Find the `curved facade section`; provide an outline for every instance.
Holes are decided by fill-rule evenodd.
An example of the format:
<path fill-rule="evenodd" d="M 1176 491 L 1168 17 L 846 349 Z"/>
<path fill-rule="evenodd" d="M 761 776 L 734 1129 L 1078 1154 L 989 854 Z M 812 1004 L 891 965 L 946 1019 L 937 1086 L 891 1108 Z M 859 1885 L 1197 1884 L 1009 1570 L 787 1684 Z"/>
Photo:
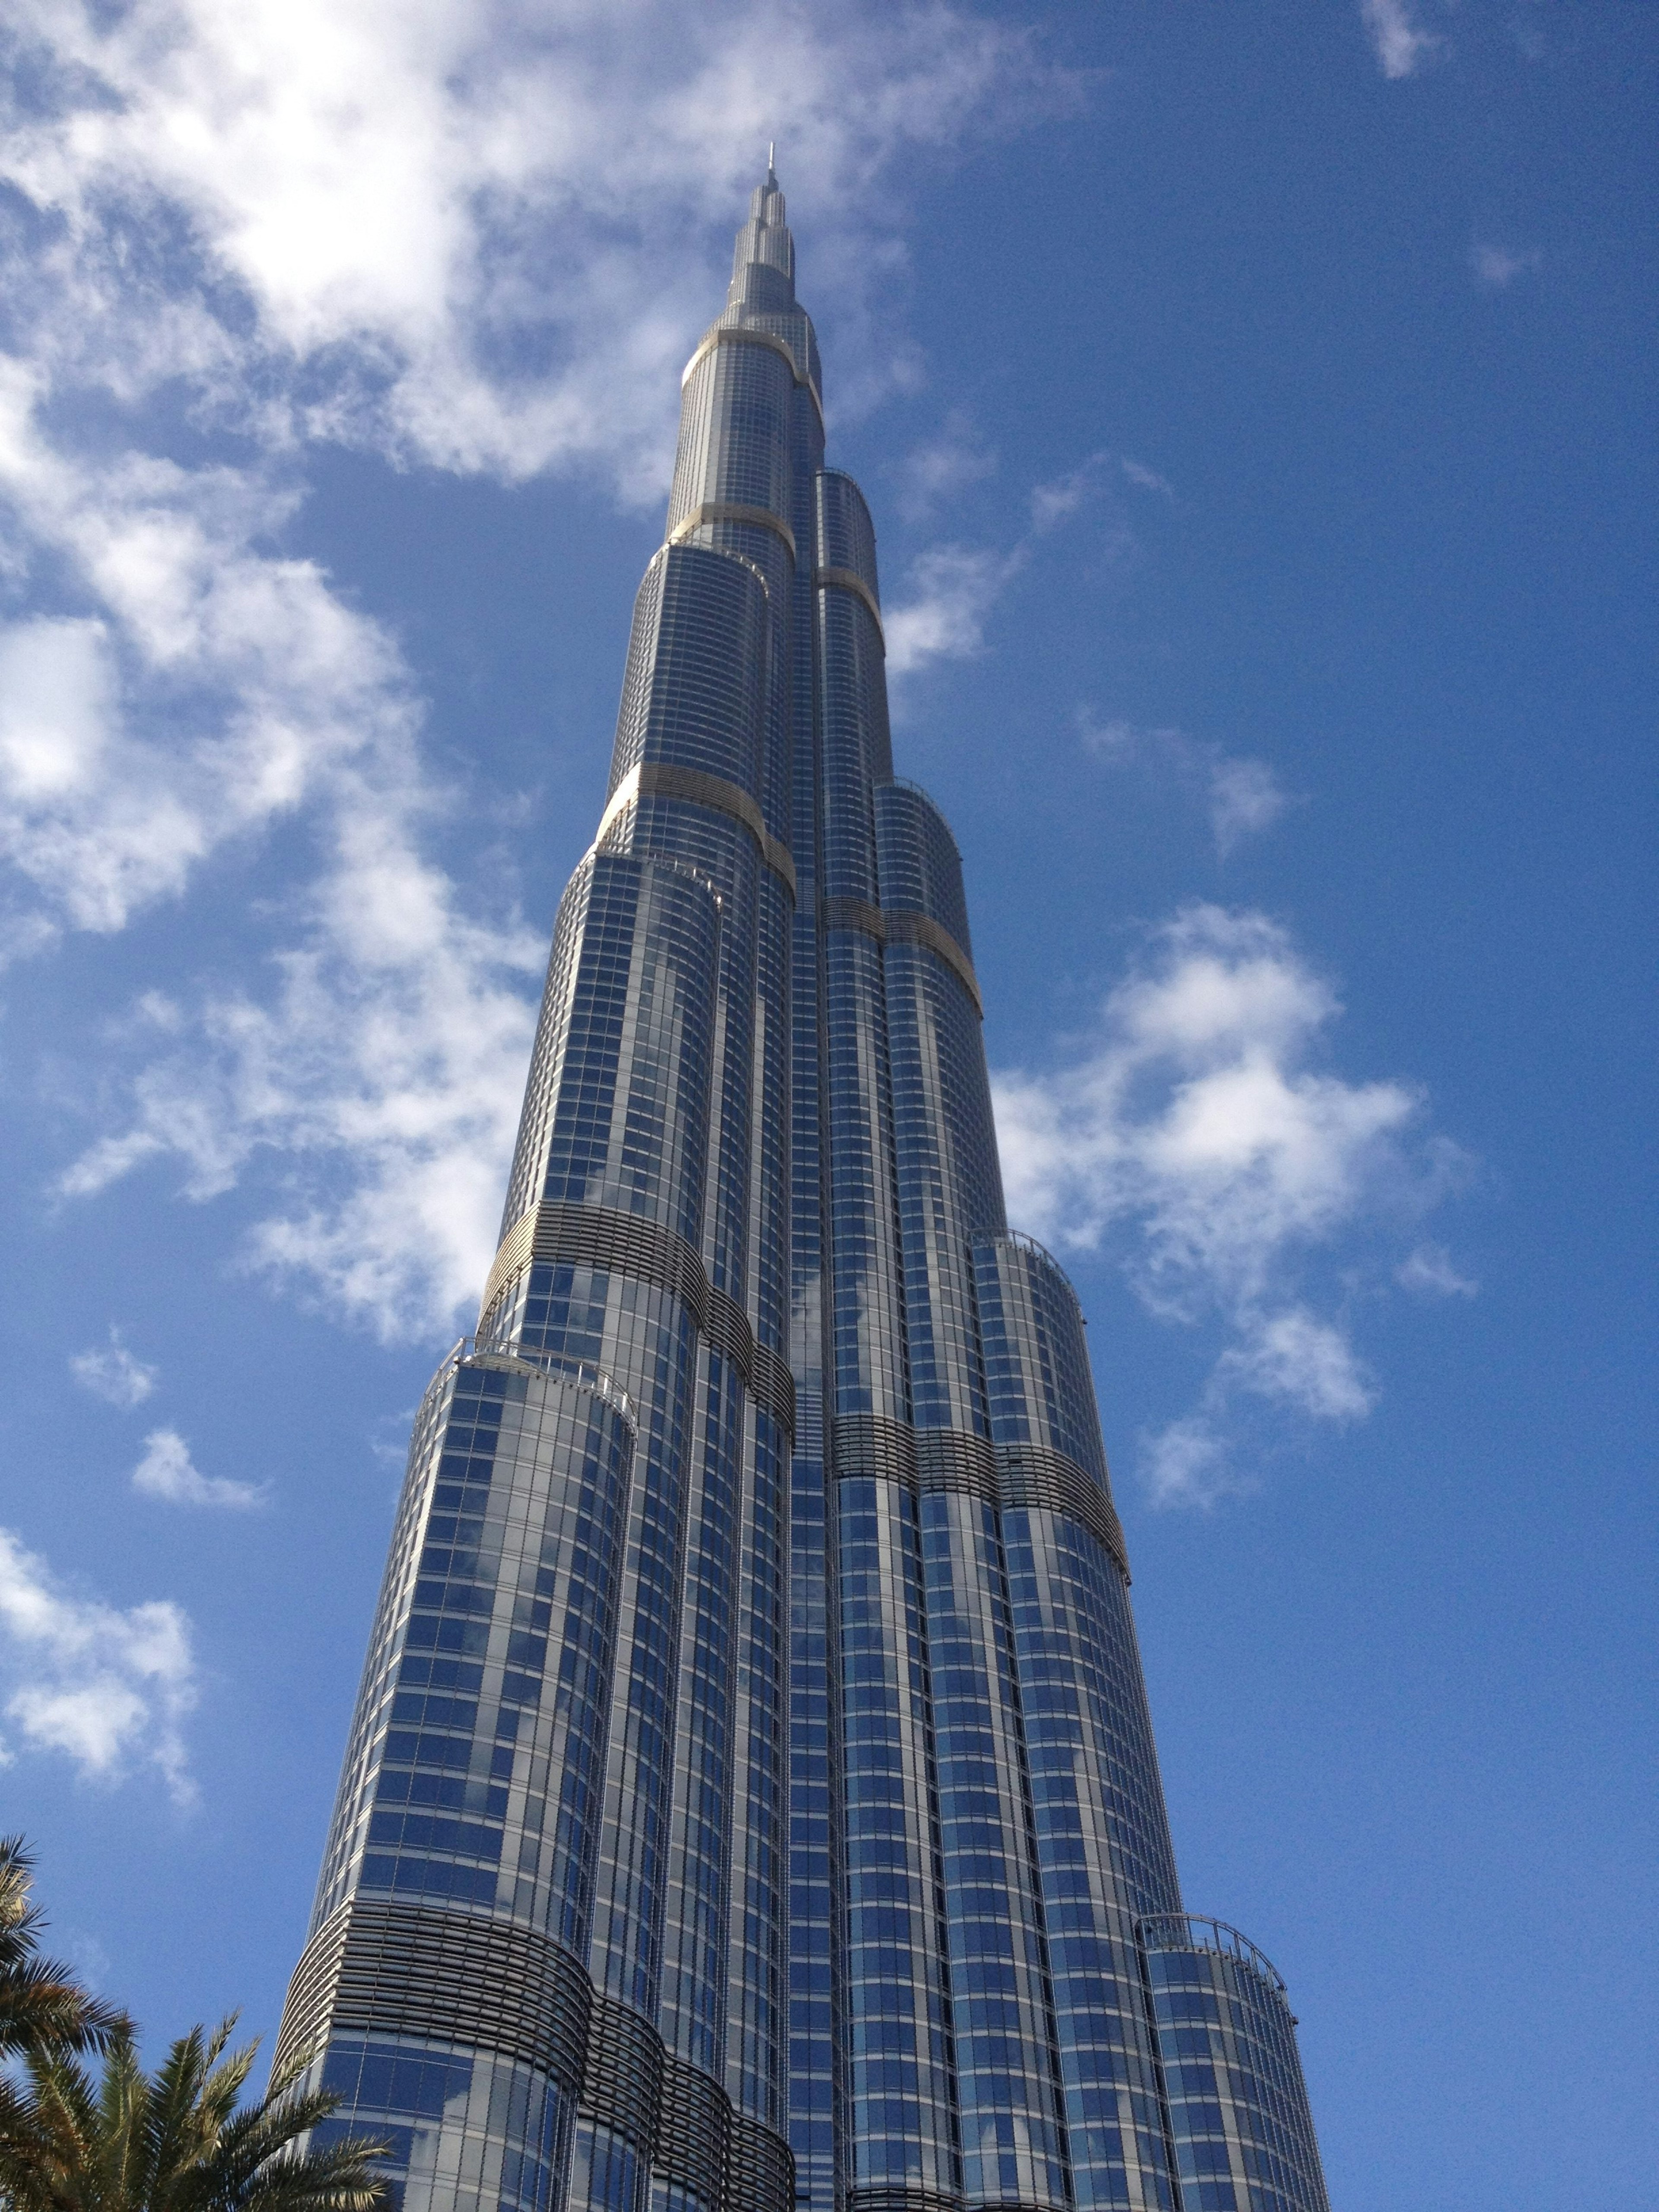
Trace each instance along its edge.
<path fill-rule="evenodd" d="M 847 2023 L 848 2100 L 845 2181 L 855 2206 L 959 2202 L 961 2178 L 948 1931 L 944 1905 L 919 1500 L 905 1485 L 857 1473 L 836 1483 L 838 1638 L 842 1675 Z"/>
<path fill-rule="evenodd" d="M 825 470 L 820 475 L 817 488 L 816 565 L 822 570 L 848 573 L 855 577 L 879 608 L 879 592 L 875 532 L 866 501 L 854 478 L 841 471 Z"/>
<path fill-rule="evenodd" d="M 1139 1931 L 1153 2001 L 1181 2184 L 1182 2212 L 1330 2212 L 1284 1981 L 1239 1931 L 1213 1920 L 1174 1913 L 1143 1918 Z"/>
<path fill-rule="evenodd" d="M 693 872 L 632 854 L 599 854 L 583 864 L 591 872 L 557 1087 L 554 1095 L 538 1195 L 546 1200 L 604 1206 L 645 1215 L 694 1243 L 700 1243 L 714 1036 L 720 909 L 710 886 Z"/>
<path fill-rule="evenodd" d="M 699 507 L 756 507 L 788 526 L 790 513 L 791 427 L 795 378 L 791 362 L 770 345 L 739 342 L 714 346 L 698 358 L 684 388 L 683 406 L 690 432 L 682 438 L 668 516 L 668 534 L 672 538 Z"/>
<path fill-rule="evenodd" d="M 636 601 L 635 624 L 612 758 L 611 792 L 641 763 L 671 763 L 722 779 L 757 797 L 761 787 L 770 647 L 769 593 L 764 580 L 752 566 L 735 556 L 687 544 L 664 546 L 653 558 Z"/>
<path fill-rule="evenodd" d="M 1054 1452 L 1084 1469 L 1104 1493 L 1108 1487 L 1107 1469 L 1080 1308 L 1068 1279 L 1051 1255 L 1029 1237 L 975 1237 L 973 1255 L 985 1354 L 991 1433 L 1000 1450 Z"/>
<path fill-rule="evenodd" d="M 972 1232 L 1000 1227 L 1005 1215 L 978 1004 L 961 971 L 970 956 L 960 857 L 942 815 L 918 787 L 891 781 L 874 787 L 872 799 L 883 915 L 888 919 L 884 964 L 913 1419 L 916 1427 L 989 1440 L 990 1430 L 969 1246 Z M 920 933 L 901 934 L 896 924 L 913 917 L 945 933 L 944 945 Z"/>
<path fill-rule="evenodd" d="M 913 1421 L 919 1431 L 954 1431 L 990 1443 L 990 1423 L 969 1237 L 972 1230 L 1002 1215 L 1002 1194 L 979 1016 L 958 977 L 924 945 L 889 940 L 884 958 L 884 985 L 888 1012 L 900 1239 L 906 1298 L 906 1337 Z"/>
<path fill-rule="evenodd" d="M 461 1346 L 438 1372 L 420 1413 L 307 1948 L 296 1972 L 278 2044 L 281 2058 L 323 2049 L 312 2075 L 347 2098 L 335 2126 L 386 2136 L 407 2203 L 547 2205 L 568 2155 L 586 2054 L 590 1986 L 586 1970 L 601 1839 L 601 1802 L 624 1569 L 624 1528 L 637 1437 L 626 1396 L 597 1373 Z M 483 1959 L 495 1960 L 497 1995 L 480 2003 L 476 1977 Z"/>
<path fill-rule="evenodd" d="M 954 2084 L 966 2204 L 1066 2207 L 1070 2198 L 1048 1951 L 1037 1865 L 1009 1578 L 999 1514 L 975 1496 L 947 1492 L 923 1497 L 921 1510 L 943 1884 L 948 1936 L 955 2066 Z"/>
<path fill-rule="evenodd" d="M 960 854 L 945 819 L 930 797 L 915 784 L 896 779 L 874 789 L 873 799 L 884 909 L 890 915 L 915 913 L 940 925 L 971 963 L 971 940 Z"/>

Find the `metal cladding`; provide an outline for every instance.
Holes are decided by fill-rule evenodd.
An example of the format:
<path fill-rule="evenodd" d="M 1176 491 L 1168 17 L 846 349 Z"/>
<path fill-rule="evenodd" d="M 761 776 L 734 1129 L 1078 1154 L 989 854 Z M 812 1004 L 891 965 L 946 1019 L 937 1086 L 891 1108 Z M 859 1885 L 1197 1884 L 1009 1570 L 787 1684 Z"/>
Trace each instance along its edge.
<path fill-rule="evenodd" d="M 824 465 L 820 369 L 776 179 L 769 173 L 739 233 L 728 305 L 689 363 L 666 536 L 639 590 L 603 820 L 561 903 L 498 1249 L 477 1329 L 443 1364 L 421 1407 L 308 1942 L 291 1986 L 279 2057 L 344 2100 L 322 2133 L 373 2132 L 404 2212 L 1327 2212 L 1284 1987 L 1243 1938 L 1182 1911 L 1079 1310 L 1063 1273 L 1005 1218 L 959 853 L 938 808 L 891 770 L 875 535 L 858 487 Z"/>

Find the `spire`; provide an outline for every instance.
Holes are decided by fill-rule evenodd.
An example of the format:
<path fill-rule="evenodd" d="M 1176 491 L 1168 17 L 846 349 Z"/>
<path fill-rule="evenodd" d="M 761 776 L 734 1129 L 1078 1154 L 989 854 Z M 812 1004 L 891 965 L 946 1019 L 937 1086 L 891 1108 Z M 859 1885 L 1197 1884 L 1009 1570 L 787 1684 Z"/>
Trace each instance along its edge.
<path fill-rule="evenodd" d="M 775 142 L 769 142 L 766 179 L 752 191 L 749 218 L 737 234 L 729 305 L 757 304 L 773 308 L 793 305 L 794 254 L 793 239 L 787 225 L 785 199 L 775 173 Z"/>

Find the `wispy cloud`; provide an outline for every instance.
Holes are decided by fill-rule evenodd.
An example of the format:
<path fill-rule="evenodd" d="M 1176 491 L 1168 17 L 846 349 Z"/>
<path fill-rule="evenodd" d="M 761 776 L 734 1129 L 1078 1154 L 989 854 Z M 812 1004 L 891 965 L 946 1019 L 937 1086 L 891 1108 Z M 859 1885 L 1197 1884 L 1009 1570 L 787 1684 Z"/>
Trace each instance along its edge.
<path fill-rule="evenodd" d="M 1126 472 L 1143 485 L 1152 474 L 1100 452 L 1057 478 L 1035 485 L 1029 495 L 1030 526 L 1006 551 L 949 543 L 928 548 L 915 561 L 907 580 L 908 596 L 884 611 L 889 676 L 903 678 L 937 661 L 974 658 L 985 649 L 985 623 L 1001 596 L 1030 564 L 1038 542 L 1090 505 L 1107 501 L 1108 552 L 1123 557 L 1134 549 L 1133 536 L 1108 501 L 1109 489 Z M 1158 489 L 1167 490 L 1161 479 L 1153 479 Z"/>
<path fill-rule="evenodd" d="M 1416 1247 L 1395 1271 L 1395 1279 L 1401 1286 L 1417 1294 L 1432 1297 L 1473 1297 L 1478 1294 L 1479 1284 L 1458 1271 L 1444 1245 L 1426 1242 Z"/>
<path fill-rule="evenodd" d="M 98 471 L 52 454 L 38 429 L 28 390 L 13 387 L 0 471 L 35 539 L 100 603 L 97 619 L 16 624 L 0 646 L 24 672 L 0 764 L 0 836 L 12 857 L 14 909 L 34 932 L 118 929 L 156 899 L 182 897 L 213 854 L 304 811 L 319 864 L 283 916 L 293 932 L 247 985 L 142 994 L 125 1038 L 142 1062 L 112 1090 L 128 1110 L 62 1177 L 63 1194 L 86 1199 L 145 1161 L 179 1161 L 189 1195 L 206 1199 L 237 1184 L 258 1159 L 287 1158 L 283 1204 L 253 1234 L 252 1256 L 391 1334 L 441 1331 L 488 1240 L 489 1203 L 480 1185 L 500 1178 L 533 1014 L 528 998 L 543 948 L 510 918 L 480 919 L 422 848 L 441 799 L 420 757 L 421 711 L 396 646 L 378 625 L 343 604 L 315 564 L 265 555 L 257 541 L 283 501 L 252 475 L 145 463 Z"/>
<path fill-rule="evenodd" d="M 1203 1388 L 1194 1409 L 1139 1440 L 1142 1477 L 1150 1501 L 1157 1506 L 1211 1508 L 1224 1497 L 1248 1495 L 1259 1488 L 1259 1478 L 1241 1462 L 1239 1394 L 1245 1393 L 1312 1419 L 1343 1425 L 1368 1415 L 1377 1400 L 1376 1380 L 1340 1326 L 1297 1305 L 1254 1320 L 1242 1333 L 1243 1340 L 1221 1353 Z"/>
<path fill-rule="evenodd" d="M 1438 36 L 1423 28 L 1407 0 L 1360 0 L 1360 15 L 1385 78 L 1399 80 L 1413 76 L 1443 43 Z"/>
<path fill-rule="evenodd" d="M 1011 1217 L 1061 1248 L 1115 1249 L 1146 1306 L 1172 1322 L 1221 1322 L 1224 1343 L 1195 1410 L 1147 1444 L 1148 1481 L 1155 1497 L 1206 1503 L 1238 1484 L 1228 1424 L 1242 1394 L 1312 1419 L 1340 1423 L 1364 1418 L 1376 1388 L 1346 1334 L 1340 1282 L 1316 1301 L 1306 1279 L 1319 1255 L 1357 1255 L 1367 1231 L 1417 1218 L 1456 1178 L 1462 1156 L 1426 1132 L 1421 1092 L 1401 1080 L 1352 1084 L 1314 1064 L 1340 1005 L 1282 928 L 1261 915 L 1200 905 L 1184 909 L 1152 939 L 1144 960 L 1103 1004 L 1097 1026 L 1052 1075 L 1005 1071 L 994 1085 Z"/>
<path fill-rule="evenodd" d="M 1123 475 L 1129 482 L 1141 489 L 1157 492 L 1172 501 L 1176 495 L 1173 487 L 1164 477 L 1145 465 L 1126 456 L 1121 458 L 1120 465 Z"/>
<path fill-rule="evenodd" d="M 1257 758 L 1218 754 L 1209 761 L 1210 811 L 1212 829 L 1218 851 L 1224 856 L 1243 837 L 1267 830 L 1279 818 L 1289 803 L 1269 764 Z"/>
<path fill-rule="evenodd" d="M 1173 500 L 1173 490 L 1165 479 L 1140 463 L 1100 450 L 1060 477 L 1036 484 L 1030 495 L 1030 529 L 1035 536 L 1045 535 L 1086 507 L 1109 501 L 1112 490 L 1125 481 L 1142 490 L 1152 490 Z M 1117 533 L 1125 544 L 1133 542 L 1120 520 Z"/>
<path fill-rule="evenodd" d="M 4 1714 L 16 1733 L 3 1755 L 15 1757 L 15 1747 L 64 1753 L 89 1778 L 112 1783 L 137 1765 L 158 1768 L 175 1799 L 186 1803 L 194 1797 L 181 1730 L 198 1696 L 189 1620 L 171 1601 L 155 1601 L 123 1610 L 65 1589 L 42 1559 L 27 1551 L 13 1534 L 0 1528 L 0 1670 L 5 1686 Z"/>
<path fill-rule="evenodd" d="M 895 678 L 911 675 L 938 659 L 973 658 L 984 649 L 984 622 L 1007 585 L 1024 566 L 1027 556 L 1021 548 L 1008 555 L 956 545 L 943 545 L 928 550 L 915 562 L 909 575 L 909 598 L 884 614 L 887 671 Z"/>
<path fill-rule="evenodd" d="M 1097 454 L 1060 477 L 1036 484 L 1030 494 L 1030 528 L 1035 535 L 1044 535 L 1073 515 L 1097 489 L 1106 457 Z"/>
<path fill-rule="evenodd" d="M 459 914 L 453 884 L 412 851 L 404 823 L 364 806 L 346 812 L 337 866 L 319 887 L 308 941 L 274 958 L 274 989 L 204 994 L 187 1010 L 164 1000 L 156 1006 L 159 1050 L 131 1079 L 126 1123 L 94 1145 L 64 1175 L 64 1194 L 86 1199 L 145 1162 L 176 1162 L 188 1196 L 204 1201 L 229 1189 L 271 1157 L 283 1164 L 278 1206 L 253 1229 L 245 1252 L 249 1264 L 368 1324 L 386 1340 L 441 1334 L 477 1291 L 488 1266 L 535 1016 L 527 986 L 540 969 L 544 948 L 529 933 L 488 928 Z"/>
<path fill-rule="evenodd" d="M 1176 727 L 1144 727 L 1120 719 L 1101 720 L 1087 707 L 1079 709 L 1078 725 L 1083 745 L 1097 757 L 1113 765 L 1155 764 L 1204 796 L 1218 852 L 1224 859 L 1244 838 L 1271 828 L 1291 803 L 1268 763 L 1255 757 L 1230 755 L 1215 743 L 1194 739 Z"/>
<path fill-rule="evenodd" d="M 0 486 L 35 560 L 70 578 L 97 611 L 74 617 L 34 617 L 0 629 L 0 848 L 14 866 L 13 913 L 27 897 L 40 926 L 112 933 L 155 901 L 179 896 L 211 854 L 304 808 L 416 786 L 417 706 L 395 646 L 376 623 L 345 607 L 314 562 L 272 557 L 258 544 L 285 520 L 294 501 L 256 471 L 187 470 L 154 459 L 73 459 L 55 450 L 41 423 L 48 393 L 40 379 L 0 366 Z"/>
<path fill-rule="evenodd" d="M 204 1476 L 195 1467 L 186 1441 L 174 1430 L 165 1428 L 153 1431 L 145 1440 L 145 1454 L 132 1473 L 132 1487 L 137 1493 L 174 1504 L 246 1510 L 255 1509 L 266 1503 L 265 1487 L 228 1479 Z"/>
<path fill-rule="evenodd" d="M 76 1381 L 90 1393 L 124 1410 L 131 1410 L 152 1395 L 159 1374 L 158 1367 L 138 1361 L 122 1342 L 118 1330 L 112 1326 L 108 1348 L 92 1348 L 70 1357 L 68 1364 Z"/>
<path fill-rule="evenodd" d="M 1470 265 L 1479 283 L 1488 289 L 1504 289 L 1522 276 L 1539 268 L 1542 257 L 1537 250 L 1515 251 L 1488 242 L 1477 241 L 1470 249 Z"/>
<path fill-rule="evenodd" d="M 958 410 L 948 416 L 938 436 L 918 445 L 907 455 L 900 474 L 900 510 L 909 522 L 925 522 L 941 506 L 969 486 L 994 475 L 998 457 L 981 439 L 968 416 Z"/>

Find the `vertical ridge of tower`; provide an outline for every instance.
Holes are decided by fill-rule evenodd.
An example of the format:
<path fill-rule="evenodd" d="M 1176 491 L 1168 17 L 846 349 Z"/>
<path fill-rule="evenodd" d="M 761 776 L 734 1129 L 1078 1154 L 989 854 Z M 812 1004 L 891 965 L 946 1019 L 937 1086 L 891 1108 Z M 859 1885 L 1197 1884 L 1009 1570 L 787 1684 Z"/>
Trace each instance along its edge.
<path fill-rule="evenodd" d="M 500 1240 L 476 1331 L 440 1367 L 420 1411 L 313 1918 L 278 2045 L 344 2099 L 337 2120 L 387 2137 L 401 2212 L 1328 2212 L 1283 1983 L 1236 1930 L 1185 1915 L 1176 1876 L 1079 1308 L 1053 1256 L 1006 1224 L 959 852 L 933 801 L 892 771 L 875 533 L 859 487 L 826 465 L 817 336 L 798 298 L 785 199 L 770 161 L 737 235 L 728 300 L 688 362 L 665 533 L 637 594 L 602 821 L 560 904 Z"/>

